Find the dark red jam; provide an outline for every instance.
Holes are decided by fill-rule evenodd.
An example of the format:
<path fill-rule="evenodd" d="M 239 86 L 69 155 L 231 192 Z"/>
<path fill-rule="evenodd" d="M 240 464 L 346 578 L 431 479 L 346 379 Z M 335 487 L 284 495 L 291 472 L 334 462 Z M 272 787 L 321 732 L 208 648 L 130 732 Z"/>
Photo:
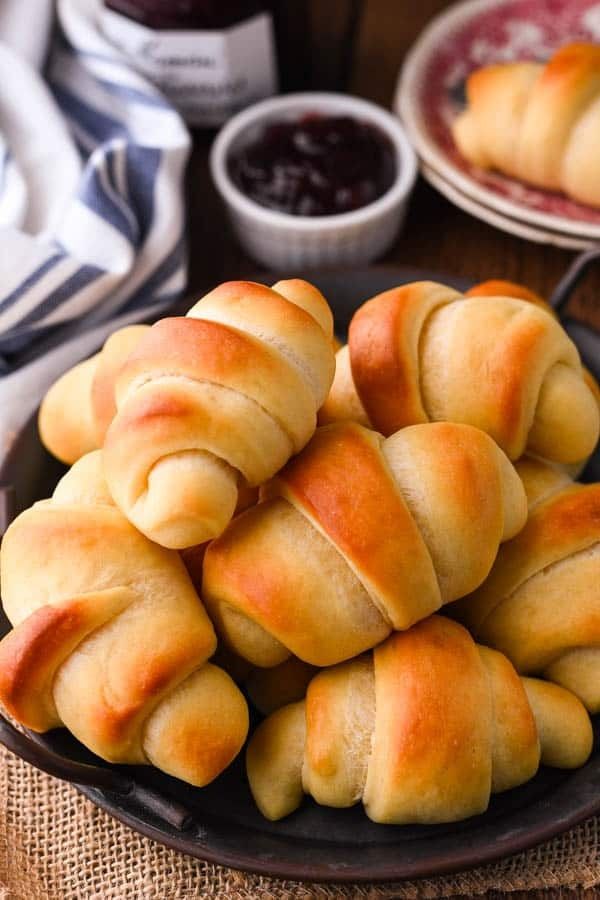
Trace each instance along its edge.
<path fill-rule="evenodd" d="M 106 6 L 147 26 L 157 29 L 219 29 L 229 27 L 267 8 L 267 3 L 259 0 L 197 0 L 105 0 Z"/>
<path fill-rule="evenodd" d="M 344 213 L 363 207 L 382 196 L 391 186 L 396 176 L 395 154 L 391 141 L 375 126 L 347 116 L 324 116 L 310 113 L 299 120 L 276 122 L 267 126 L 255 140 L 229 159 L 229 171 L 234 182 L 245 195 L 264 207 L 299 216 L 320 216 Z"/>

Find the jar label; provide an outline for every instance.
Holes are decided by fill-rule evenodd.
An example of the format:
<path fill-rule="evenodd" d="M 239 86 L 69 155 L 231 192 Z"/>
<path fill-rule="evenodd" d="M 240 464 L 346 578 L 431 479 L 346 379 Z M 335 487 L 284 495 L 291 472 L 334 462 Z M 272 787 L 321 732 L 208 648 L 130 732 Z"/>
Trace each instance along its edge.
<path fill-rule="evenodd" d="M 192 30 L 154 30 L 105 7 L 102 13 L 101 24 L 106 37 L 128 57 L 133 67 L 157 86 L 191 125 L 217 127 L 233 114 L 253 102 L 276 93 L 277 81 L 273 31 L 271 16 L 267 13 L 258 14 L 239 24 L 220 31 Z"/>

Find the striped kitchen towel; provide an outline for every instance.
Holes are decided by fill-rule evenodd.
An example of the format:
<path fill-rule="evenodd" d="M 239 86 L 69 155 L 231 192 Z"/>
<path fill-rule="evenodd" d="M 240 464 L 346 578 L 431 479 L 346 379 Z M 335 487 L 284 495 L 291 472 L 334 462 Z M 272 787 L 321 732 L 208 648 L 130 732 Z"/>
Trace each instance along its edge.
<path fill-rule="evenodd" d="M 129 67 L 120 52 L 104 37 L 98 24 L 100 0 L 58 0 L 56 9 L 58 24 L 44 80 L 21 52 L 2 42 L 2 20 L 0 16 L 0 374 L 7 375 L 55 345 L 124 313 L 129 318 L 158 315 L 182 293 L 187 279 L 184 231 L 183 174 L 190 147 L 190 136 L 180 117 L 155 88 Z M 2 0 L 19 6 L 25 30 L 39 27 L 40 0 Z"/>

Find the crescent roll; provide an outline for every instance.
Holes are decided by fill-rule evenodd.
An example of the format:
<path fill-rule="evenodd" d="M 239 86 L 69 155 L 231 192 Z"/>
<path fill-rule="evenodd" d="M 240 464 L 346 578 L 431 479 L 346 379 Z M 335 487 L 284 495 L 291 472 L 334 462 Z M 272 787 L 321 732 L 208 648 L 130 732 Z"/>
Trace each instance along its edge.
<path fill-rule="evenodd" d="M 600 141 L 600 46 L 584 43 L 572 43 L 557 50 L 546 64 L 531 62 L 516 62 L 490 65 L 474 71 L 467 80 L 467 108 L 454 122 L 452 132 L 458 148 L 470 163 L 483 168 L 496 170 L 539 187 L 562 192 L 583 203 L 600 208 L 600 159 L 597 152 Z"/>
<path fill-rule="evenodd" d="M 59 483 L 52 498 L 35 504 L 16 518 L 4 535 L 0 555 L 0 570 L 3 606 L 14 628 L 0 643 L 0 701 L 13 717 L 38 733 L 63 725 L 91 750 L 110 762 L 153 765 L 198 787 L 210 782 L 231 762 L 243 745 L 248 729 L 248 709 L 244 698 L 227 673 L 207 661 L 216 648 L 215 633 L 178 554 L 152 543 L 132 527 L 112 502 L 102 475 L 99 451 L 83 456 Z"/>
<path fill-rule="evenodd" d="M 328 393 L 334 371 L 332 313 L 320 292 L 306 281 L 281 281 L 272 288 L 248 282 L 231 282 L 221 285 L 198 302 L 185 317 L 162 319 L 147 332 L 121 369 L 116 388 L 118 411 L 107 433 L 103 450 L 106 479 L 114 500 L 127 518 L 150 539 L 169 548 L 184 549 L 220 535 L 234 514 L 241 485 L 257 486 L 273 476 L 311 437 L 316 426 L 316 413 Z"/>
<path fill-rule="evenodd" d="M 263 815 L 274 821 L 298 808 L 306 792 L 321 805 L 346 808 L 362 801 L 367 815 L 375 822 L 393 824 L 431 824 L 457 821 L 486 811 L 491 794 L 519 786 L 534 776 L 540 763 L 563 768 L 582 766 L 591 752 L 593 735 L 589 717 L 580 700 L 563 688 L 534 679 L 520 678 L 502 653 L 477 645 L 463 627 L 441 616 L 433 616 L 403 633 L 395 633 L 371 653 L 318 673 L 309 685 L 305 700 L 279 709 L 260 725 L 249 742 L 245 761 L 252 794 Z"/>
<path fill-rule="evenodd" d="M 263 491 L 264 501 L 234 519 L 223 535 L 208 546 L 204 557 L 202 595 L 219 636 L 240 656 L 257 666 L 272 667 L 293 655 L 310 664 L 323 667 L 352 657 L 382 641 L 393 630 L 405 629 L 445 604 L 472 591 L 488 575 L 500 543 L 519 531 L 526 519 L 526 498 L 519 478 L 505 455 L 485 433 L 469 426 L 443 422 L 406 428 L 387 439 L 353 422 L 319 428 L 310 443 Z"/>
<path fill-rule="evenodd" d="M 585 378 L 577 349 L 556 318 L 536 303 L 508 296 L 466 297 L 451 288 L 431 282 L 417 282 L 384 292 L 362 305 L 352 317 L 347 346 L 338 351 L 334 384 L 319 417 L 322 423 L 351 419 L 388 435 L 408 425 L 432 421 L 451 421 L 474 425 L 489 434 L 513 461 L 527 452 L 564 464 L 579 463 L 591 454 L 599 437 L 600 417 L 596 396 Z"/>

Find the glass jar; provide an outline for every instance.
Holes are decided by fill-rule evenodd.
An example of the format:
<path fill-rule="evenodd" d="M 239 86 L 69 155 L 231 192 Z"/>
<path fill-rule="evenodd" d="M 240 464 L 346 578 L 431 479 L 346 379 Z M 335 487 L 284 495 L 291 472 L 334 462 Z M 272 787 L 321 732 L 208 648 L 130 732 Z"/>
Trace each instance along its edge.
<path fill-rule="evenodd" d="M 273 0 L 147 0 L 106 0 L 101 15 L 101 26 L 106 37 L 128 57 L 132 66 L 154 83 L 179 110 L 190 125 L 212 128 L 218 127 L 233 114 L 251 103 L 277 92 L 278 84 L 272 11 Z"/>

